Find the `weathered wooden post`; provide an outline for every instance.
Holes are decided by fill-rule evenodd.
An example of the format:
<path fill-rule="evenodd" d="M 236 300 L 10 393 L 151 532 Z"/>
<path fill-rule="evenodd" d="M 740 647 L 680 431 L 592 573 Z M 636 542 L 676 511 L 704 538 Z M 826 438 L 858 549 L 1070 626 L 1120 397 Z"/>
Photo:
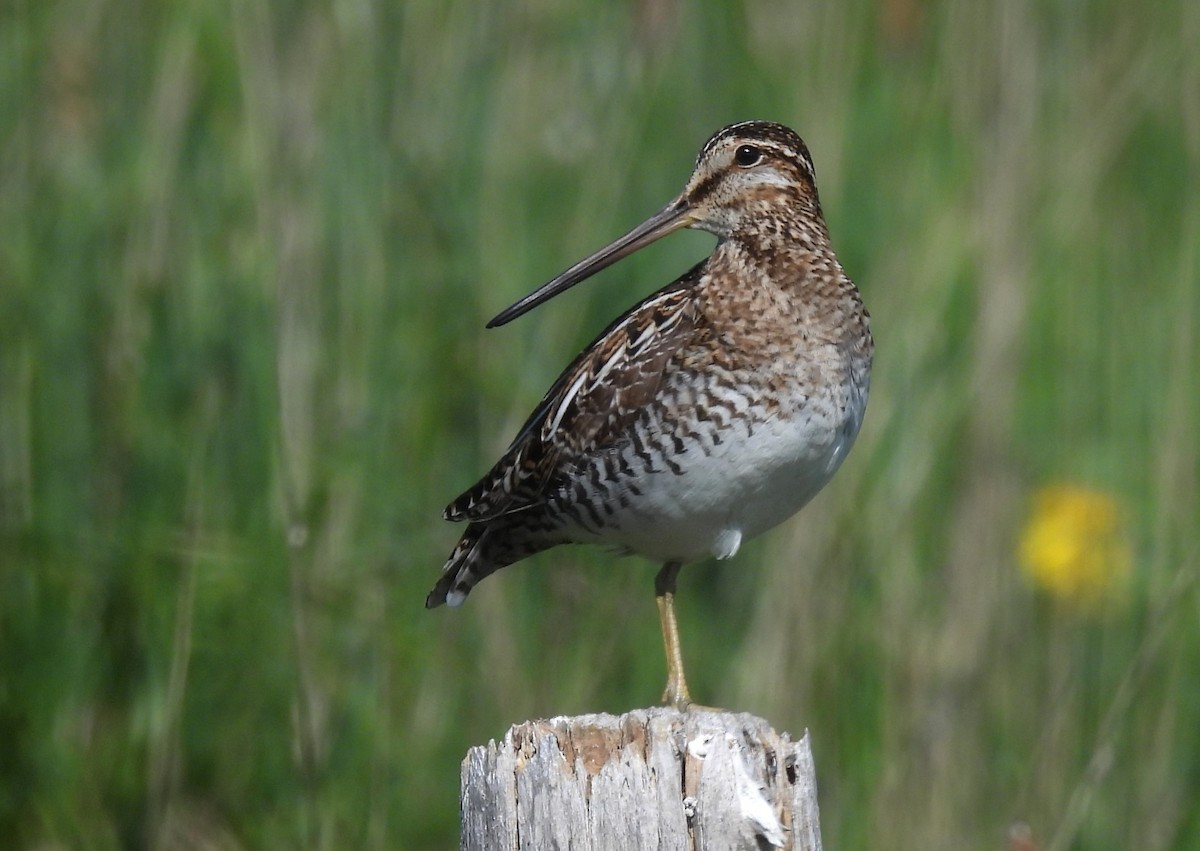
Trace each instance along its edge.
<path fill-rule="evenodd" d="M 494 851 L 498 849 L 575 849 L 582 851 L 641 849 L 787 849 L 819 851 L 821 847 L 814 767 L 807 733 L 797 743 L 773 730 L 765 720 L 746 713 L 660 708 L 635 710 L 619 717 L 603 714 L 525 722 L 512 727 L 502 741 L 471 748 L 462 765 L 462 851 Z"/>

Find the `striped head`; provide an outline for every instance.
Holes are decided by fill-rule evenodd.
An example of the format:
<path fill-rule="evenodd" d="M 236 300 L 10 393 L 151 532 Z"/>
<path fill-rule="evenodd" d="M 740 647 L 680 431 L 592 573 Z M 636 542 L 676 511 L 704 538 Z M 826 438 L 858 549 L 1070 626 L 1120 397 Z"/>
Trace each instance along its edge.
<path fill-rule="evenodd" d="M 694 170 L 682 193 L 660 211 L 618 239 L 569 268 L 492 319 L 487 327 L 503 325 L 632 253 L 670 233 L 686 227 L 704 230 L 724 239 L 742 233 L 780 231 L 787 223 L 800 221 L 803 227 L 824 231 L 812 160 L 805 144 L 795 132 L 781 124 L 755 120 L 731 125 L 714 134 L 700 150 Z"/>
<path fill-rule="evenodd" d="M 747 121 L 726 127 L 712 136 L 700 151 L 692 175 L 676 203 L 687 208 L 688 226 L 704 230 L 724 238 L 748 226 L 759 226 L 776 206 L 795 207 L 819 218 L 821 214 L 812 159 L 804 141 L 789 127 L 766 121 Z"/>

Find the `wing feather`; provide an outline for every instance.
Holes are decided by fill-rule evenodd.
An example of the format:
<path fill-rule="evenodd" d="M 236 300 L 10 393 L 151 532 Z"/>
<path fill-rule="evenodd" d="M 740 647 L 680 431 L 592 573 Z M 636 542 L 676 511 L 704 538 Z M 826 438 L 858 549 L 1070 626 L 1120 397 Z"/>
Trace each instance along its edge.
<path fill-rule="evenodd" d="M 507 451 L 486 476 L 445 508 L 446 520 L 479 522 L 540 504 L 545 486 L 556 470 L 620 440 L 639 411 L 656 397 L 663 375 L 677 353 L 691 343 L 702 326 L 702 316 L 692 291 L 700 276 L 700 264 L 671 285 L 649 297 L 614 322 L 564 370 L 525 423 Z"/>

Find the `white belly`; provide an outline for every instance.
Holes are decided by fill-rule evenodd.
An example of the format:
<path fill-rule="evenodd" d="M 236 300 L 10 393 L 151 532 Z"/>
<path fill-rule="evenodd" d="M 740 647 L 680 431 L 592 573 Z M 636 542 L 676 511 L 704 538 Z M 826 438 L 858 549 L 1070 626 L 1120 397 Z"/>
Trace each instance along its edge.
<path fill-rule="evenodd" d="M 865 396 L 848 401 L 836 419 L 810 410 L 793 419 L 776 418 L 758 421 L 751 430 L 744 421 L 734 420 L 722 430 L 720 444 L 711 446 L 689 445 L 685 452 L 671 457 L 683 472 L 667 470 L 636 478 L 632 483 L 640 495 L 627 491 L 627 507 L 617 512 L 603 532 L 603 540 L 659 561 L 694 561 L 709 557 L 728 558 L 735 554 L 742 542 L 774 526 L 796 513 L 828 482 L 848 452 L 856 436 L 865 406 Z"/>

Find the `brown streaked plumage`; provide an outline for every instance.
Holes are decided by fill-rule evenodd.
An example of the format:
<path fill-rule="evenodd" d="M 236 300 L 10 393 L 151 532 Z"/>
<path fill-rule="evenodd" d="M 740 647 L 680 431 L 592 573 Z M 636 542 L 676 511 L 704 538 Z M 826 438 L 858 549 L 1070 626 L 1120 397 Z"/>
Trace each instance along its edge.
<path fill-rule="evenodd" d="M 684 226 L 703 229 L 719 237 L 711 256 L 613 322 L 558 378 L 490 473 L 446 508 L 445 519 L 468 524 L 425 605 L 460 604 L 475 584 L 501 567 L 562 543 L 608 543 L 662 562 L 655 585 L 669 668 L 665 702 L 689 705 L 673 608 L 676 575 L 681 564 L 707 557 L 730 558 L 744 540 L 781 522 L 802 507 L 831 477 L 854 442 L 865 410 L 873 350 L 868 312 L 835 256 L 821 212 L 811 157 L 800 137 L 782 125 L 755 120 L 724 128 L 706 142 L 682 194 L 640 226 L 561 274 L 493 319 L 489 326 L 502 325 L 645 245 Z"/>

